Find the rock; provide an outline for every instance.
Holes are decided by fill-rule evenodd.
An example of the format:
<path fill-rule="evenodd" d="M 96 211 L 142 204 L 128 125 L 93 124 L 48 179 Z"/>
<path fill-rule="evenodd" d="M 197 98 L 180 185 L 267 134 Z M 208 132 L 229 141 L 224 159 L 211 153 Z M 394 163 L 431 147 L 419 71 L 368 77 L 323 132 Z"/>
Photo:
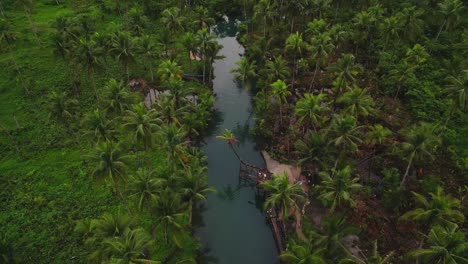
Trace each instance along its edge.
<path fill-rule="evenodd" d="M 343 244 L 351 253 L 353 255 L 356 257 L 360 257 L 360 251 L 361 251 L 359 247 L 360 245 L 360 240 L 358 236 L 354 235 L 348 235 L 341 239 L 341 241 Z"/>

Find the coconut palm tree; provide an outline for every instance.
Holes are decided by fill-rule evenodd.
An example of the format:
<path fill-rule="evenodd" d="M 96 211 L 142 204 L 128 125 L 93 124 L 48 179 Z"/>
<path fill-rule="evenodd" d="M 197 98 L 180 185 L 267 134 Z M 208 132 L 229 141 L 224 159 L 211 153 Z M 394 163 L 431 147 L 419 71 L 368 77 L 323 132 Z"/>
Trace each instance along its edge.
<path fill-rule="evenodd" d="M 150 257 L 147 255 L 149 249 L 152 245 L 153 241 L 144 229 L 139 228 L 137 229 L 133 229 L 125 230 L 121 237 L 107 239 L 102 242 L 103 246 L 109 253 L 109 258 L 112 263 L 129 264 L 137 263 L 160 264 L 161 262 L 148 259 Z"/>
<path fill-rule="evenodd" d="M 109 141 L 98 143 L 93 152 L 88 157 L 89 161 L 94 165 L 92 172 L 93 177 L 98 180 L 110 180 L 122 199 L 129 213 L 131 212 L 126 199 L 121 189 L 121 184 L 125 184 L 128 176 L 126 171 L 129 163 L 130 163 L 130 156 L 125 153 L 119 143 L 113 143 Z"/>
<path fill-rule="evenodd" d="M 403 60 L 401 63 L 395 64 L 393 68 L 388 72 L 389 74 L 389 79 L 394 81 L 397 85 L 397 90 L 394 97 L 395 101 L 397 99 L 400 92 L 401 88 L 407 84 L 409 80 L 414 79 L 415 77 L 414 73 L 417 67 L 417 65 L 410 64 L 406 61 L 408 60 Z"/>
<path fill-rule="evenodd" d="M 123 120 L 124 121 L 123 128 L 132 133 L 133 135 L 134 144 L 142 143 L 144 146 L 148 155 L 148 152 L 153 143 L 153 133 L 159 129 L 159 124 L 161 120 L 157 118 L 157 112 L 153 109 L 148 110 L 144 104 L 145 103 L 140 103 L 132 106 L 132 110 L 126 110 Z"/>
<path fill-rule="evenodd" d="M 178 246 L 180 246 L 179 236 L 184 227 L 180 224 L 180 219 L 183 215 L 185 207 L 181 200 L 180 194 L 169 188 L 165 188 L 160 194 L 153 204 L 152 210 L 152 214 L 157 225 L 162 227 L 164 231 L 164 237 L 167 245 L 170 239 Z"/>
<path fill-rule="evenodd" d="M 255 71 L 256 71 L 256 62 L 254 61 L 249 62 L 247 58 L 243 57 L 241 60 L 236 62 L 237 68 L 231 70 L 231 73 L 236 73 L 235 77 L 233 77 L 237 80 L 241 80 L 243 83 L 245 88 L 245 84 L 250 80 L 256 77 L 257 75 Z"/>
<path fill-rule="evenodd" d="M 4 18 L 0 18 L 0 51 L 9 51 L 11 55 L 11 61 L 12 61 L 21 83 L 24 89 L 26 94 L 29 95 L 29 89 L 27 84 L 23 76 L 18 63 L 17 62 L 15 55 L 13 46 L 13 42 L 17 39 L 17 32 L 14 31 L 13 25 L 11 21 Z"/>
<path fill-rule="evenodd" d="M 442 225 L 446 225 L 451 222 L 456 223 L 464 223 L 464 214 L 460 211 L 461 207 L 460 201 L 449 194 L 448 195 L 444 194 L 443 187 L 438 186 L 435 193 L 429 193 L 431 199 L 429 200 L 422 195 L 415 192 L 412 192 L 416 203 L 421 206 L 402 215 L 400 219 L 420 222 L 426 226 Z"/>
<path fill-rule="evenodd" d="M 185 17 L 181 15 L 180 9 L 177 7 L 170 7 L 172 8 L 165 9 L 161 14 L 161 23 L 169 28 L 171 35 L 172 40 L 174 40 L 175 34 L 178 30 L 183 30 L 183 22 Z"/>
<path fill-rule="evenodd" d="M 286 263 L 295 264 L 323 264 L 327 263 L 323 255 L 324 249 L 319 247 L 316 243 L 314 243 L 310 240 L 303 244 L 295 242 L 293 239 L 290 243 L 288 243 L 286 251 L 282 252 L 279 258 Z"/>
<path fill-rule="evenodd" d="M 207 171 L 207 167 L 200 164 L 192 164 L 190 167 L 189 165 L 181 176 L 179 180 L 184 199 L 188 201 L 189 213 L 189 226 L 192 222 L 193 207 L 197 202 L 206 200 L 206 196 L 207 194 L 215 191 L 215 189 L 209 187 L 207 183 L 208 182 Z"/>
<path fill-rule="evenodd" d="M 89 113 L 84 117 L 83 124 L 84 130 L 85 128 L 84 136 L 89 136 L 96 142 L 102 141 L 113 140 L 114 138 L 115 130 L 113 129 L 112 122 L 106 118 L 106 114 L 98 109 L 95 110 Z"/>
<path fill-rule="evenodd" d="M 49 117 L 54 117 L 58 121 L 68 126 L 70 119 L 72 119 L 73 115 L 72 113 L 74 108 L 78 105 L 78 101 L 75 99 L 70 99 L 65 92 L 57 92 L 53 91 L 49 96 L 49 110 L 50 112 Z"/>
<path fill-rule="evenodd" d="M 384 41 L 383 48 L 382 50 L 385 51 L 387 47 L 389 41 L 393 41 L 395 40 L 399 41 L 400 38 L 400 34 L 403 28 L 403 22 L 400 16 L 392 16 L 384 18 L 382 22 L 379 25 L 379 30 L 382 35 Z"/>
<path fill-rule="evenodd" d="M 355 63 L 355 59 L 354 55 L 350 54 L 344 54 L 342 58 L 340 58 L 336 64 L 330 66 L 329 70 L 334 73 L 338 82 L 338 88 L 337 86 L 338 92 L 342 90 L 343 86 L 348 87 L 354 82 L 357 75 L 363 71 L 363 69 L 361 65 Z"/>
<path fill-rule="evenodd" d="M 174 97 L 170 95 L 163 95 L 153 106 L 158 118 L 162 120 L 166 124 L 174 124 L 179 126 L 183 126 L 186 122 L 185 121 L 187 116 L 189 112 L 189 107 L 188 105 L 176 107 L 176 102 Z"/>
<path fill-rule="evenodd" d="M 453 223 L 447 226 L 436 226 L 432 228 L 428 235 L 427 242 L 429 248 L 418 249 L 411 251 L 406 255 L 412 259 L 420 259 L 424 261 L 424 263 L 468 263 L 468 242 L 466 241 L 464 233 L 460 231 L 457 225 Z"/>
<path fill-rule="evenodd" d="M 266 33 L 267 23 L 269 19 L 275 15 L 274 11 L 276 7 L 275 6 L 270 0 L 260 0 L 254 7 L 254 19 L 260 20 L 262 21 L 263 29 L 263 35 L 264 39 L 266 37 Z"/>
<path fill-rule="evenodd" d="M 288 88 L 286 84 L 283 80 L 277 80 L 277 81 L 271 84 L 272 91 L 271 92 L 271 97 L 275 98 L 276 99 L 278 104 L 279 104 L 280 116 L 280 124 L 282 127 L 283 121 L 283 105 L 288 103 L 287 102 L 287 97 L 291 95 L 291 93 Z"/>
<path fill-rule="evenodd" d="M 213 71 L 213 65 L 215 60 L 222 59 L 225 57 L 223 56 L 219 56 L 218 53 L 222 48 L 223 46 L 219 44 L 219 43 L 215 41 L 210 41 L 212 42 L 209 42 L 207 47 L 206 49 L 205 58 L 208 63 L 208 79 L 211 83 Z"/>
<path fill-rule="evenodd" d="M 310 39 L 311 44 L 310 49 L 311 49 L 312 57 L 315 61 L 315 67 L 314 74 L 309 87 L 309 91 L 311 89 L 315 79 L 319 67 L 324 65 L 328 58 L 329 54 L 333 51 L 334 47 L 335 47 L 329 34 L 330 33 L 322 33 L 318 35 L 313 37 Z"/>
<path fill-rule="evenodd" d="M 407 39 L 414 41 L 420 38 L 420 37 L 424 32 L 426 24 L 422 18 L 425 15 L 425 11 L 422 9 L 412 5 L 409 5 L 403 8 L 402 13 L 404 23 L 403 28 L 407 29 L 404 32 Z"/>
<path fill-rule="evenodd" d="M 186 131 L 182 128 L 177 126 L 174 124 L 166 124 L 161 127 L 159 134 L 162 149 L 164 149 L 168 156 L 168 160 L 170 164 L 170 174 L 173 178 L 175 175 L 175 167 L 177 163 L 183 164 L 183 155 L 185 155 L 187 151 Z"/>
<path fill-rule="evenodd" d="M 289 78 L 290 76 L 290 70 L 288 66 L 288 62 L 280 55 L 273 60 L 268 60 L 265 65 L 265 69 L 263 70 L 261 75 L 265 78 L 267 84 L 268 83 L 272 83 L 276 80 L 280 79 L 281 80 L 285 80 Z"/>
<path fill-rule="evenodd" d="M 460 108 L 463 112 L 467 112 L 468 110 L 468 70 L 464 70 L 458 77 L 452 76 L 448 77 L 448 81 L 449 83 L 446 87 L 446 92 L 453 96 L 458 102 L 458 104 Z"/>
<path fill-rule="evenodd" d="M 91 261 L 100 263 L 110 258 L 110 253 L 108 248 L 104 245 L 103 241 L 110 239 L 114 239 L 123 236 L 125 232 L 131 230 L 135 225 L 128 215 L 122 214 L 118 214 L 104 213 L 99 219 L 84 219 L 78 222 L 75 228 L 75 232 L 82 236 L 87 247 L 91 249 L 91 254 L 87 257 Z"/>
<path fill-rule="evenodd" d="M 356 86 L 350 91 L 346 92 L 335 101 L 343 106 L 343 111 L 344 113 L 352 115 L 357 119 L 361 116 L 366 117 L 374 113 L 374 102 L 371 96 L 367 95 L 367 89 L 363 89 Z"/>
<path fill-rule="evenodd" d="M 436 41 L 439 37 L 442 31 L 447 30 L 448 30 L 455 25 L 455 24 L 459 18 L 460 13 L 464 6 L 463 5 L 462 1 L 458 0 L 445 0 L 442 2 L 437 4 L 440 9 L 439 12 L 443 15 L 444 19 L 442 24 L 437 34 L 436 39 Z"/>
<path fill-rule="evenodd" d="M 440 138 L 434 134 L 434 128 L 429 124 L 422 122 L 419 125 L 404 129 L 400 131 L 404 138 L 404 142 L 400 144 L 398 149 L 398 153 L 404 157 L 408 162 L 406 169 L 401 182 L 400 187 L 404 184 L 409 173 L 409 170 L 413 164 L 414 161 L 422 160 L 426 158 L 433 158 L 432 154 L 439 144 L 440 142 Z"/>
<path fill-rule="evenodd" d="M 332 213 L 336 208 L 344 205 L 348 205 L 354 207 L 356 203 L 352 197 L 352 194 L 358 191 L 362 188 L 362 185 L 358 184 L 359 178 L 352 178 L 352 172 L 350 167 L 346 166 L 344 169 L 338 170 L 331 175 L 327 172 L 320 172 L 319 176 L 322 180 L 320 184 L 316 186 L 317 191 L 320 193 L 318 197 L 322 202 L 330 207 Z"/>
<path fill-rule="evenodd" d="M 30 24 L 31 28 L 31 30 L 36 39 L 38 39 L 37 30 L 37 26 L 32 17 L 35 11 L 36 0 L 16 0 L 17 4 L 21 6 L 22 7 L 27 18 Z"/>
<path fill-rule="evenodd" d="M 170 80 L 178 79 L 182 78 L 182 71 L 181 66 L 179 66 L 177 62 L 170 60 L 163 60 L 158 67 L 157 71 L 157 75 L 159 76 L 161 82 L 163 83 Z"/>
<path fill-rule="evenodd" d="M 190 65 L 190 69 L 188 70 L 192 71 L 192 54 L 196 54 L 200 44 L 199 45 L 197 37 L 194 33 L 190 32 L 187 32 L 181 37 L 180 42 L 184 49 L 186 50 Z"/>
<path fill-rule="evenodd" d="M 96 99 L 98 102 L 98 95 L 96 86 L 95 81 L 95 73 L 100 69 L 102 64 L 101 59 L 103 51 L 93 40 L 89 40 L 85 38 L 81 38 L 76 42 L 75 51 L 76 49 L 75 55 L 73 59 L 77 61 L 78 64 L 82 65 L 87 71 L 88 76 L 92 81 L 92 83 Z"/>
<path fill-rule="evenodd" d="M 385 257 L 383 257 L 379 254 L 378 249 L 378 245 L 377 241 L 374 241 L 372 249 L 371 255 L 366 257 L 361 251 L 362 258 L 352 255 L 349 257 L 339 262 L 341 263 L 345 263 L 364 264 L 391 264 L 395 254 L 394 251 L 387 253 Z"/>
<path fill-rule="evenodd" d="M 302 98 L 298 100 L 295 106 L 295 114 L 298 118 L 299 124 L 311 124 L 315 132 L 317 132 L 317 128 L 322 125 L 326 118 L 325 113 L 329 112 L 329 108 L 325 105 L 324 101 L 326 100 L 326 94 L 320 93 L 317 95 L 306 93 Z"/>
<path fill-rule="evenodd" d="M 291 85 L 292 83 L 292 88 L 294 88 L 295 78 L 297 74 L 297 62 L 298 56 L 302 55 L 303 51 L 304 53 L 306 49 L 306 43 L 303 39 L 302 37 L 302 33 L 300 33 L 296 32 L 296 33 L 290 35 L 286 40 L 285 46 L 285 50 L 291 53 L 292 53 L 293 59 L 293 67 L 292 80 Z"/>
<path fill-rule="evenodd" d="M 214 36 L 205 28 L 203 28 L 197 32 L 197 37 L 199 45 L 200 43 L 200 48 L 202 53 L 203 67 L 203 83 L 205 83 L 206 70 L 206 66 L 207 60 L 206 56 L 209 43 L 214 41 Z"/>
<path fill-rule="evenodd" d="M 226 129 L 225 129 L 224 133 L 220 135 L 216 136 L 216 138 L 224 140 L 228 143 L 228 145 L 232 150 L 238 159 L 241 163 L 245 163 L 244 162 L 239 155 L 234 147 L 234 145 L 240 146 L 240 142 L 230 130 Z"/>
<path fill-rule="evenodd" d="M 138 52 L 139 55 L 142 56 L 143 60 L 146 65 L 145 67 L 150 71 L 150 75 L 151 81 L 154 81 L 153 65 L 153 61 L 157 58 L 159 57 L 159 53 L 160 53 L 158 48 L 151 37 L 148 35 L 143 35 L 140 39 L 139 37 L 139 42 L 137 46 Z"/>
<path fill-rule="evenodd" d="M 332 144 L 336 149 L 340 149 L 340 152 L 335 162 L 334 169 L 335 170 L 342 155 L 348 152 L 358 152 L 358 146 L 362 141 L 360 132 L 361 126 L 357 126 L 356 120 L 353 116 L 347 115 L 343 117 L 339 116 L 335 116 L 332 120 L 329 128 L 326 130 L 327 136 L 330 140 L 330 144 Z"/>
<path fill-rule="evenodd" d="M 304 202 L 307 200 L 306 195 L 304 191 L 300 185 L 296 184 L 290 184 L 287 173 L 283 173 L 282 175 L 273 175 L 271 180 L 263 183 L 261 185 L 266 191 L 270 193 L 268 197 L 265 202 L 264 206 L 265 210 L 272 208 L 277 208 L 280 212 L 280 218 L 283 223 L 283 229 L 285 230 L 285 222 L 288 216 L 291 209 L 301 210 L 298 202 Z"/>
<path fill-rule="evenodd" d="M 308 238 L 315 240 L 318 245 L 325 249 L 324 254 L 326 258 L 332 261 L 332 263 L 337 263 L 345 257 L 349 256 L 349 252 L 344 245 L 342 241 L 345 236 L 349 235 L 356 234 L 356 228 L 349 224 L 343 216 L 337 215 L 333 215 L 328 217 L 323 220 L 323 227 L 321 233 L 319 233 L 312 231 Z"/>
<path fill-rule="evenodd" d="M 194 25 L 195 23 L 196 29 L 197 30 L 199 30 L 203 28 L 208 28 L 206 29 L 210 30 L 211 26 L 215 24 L 215 19 L 211 17 L 209 11 L 206 7 L 202 6 L 198 6 L 194 9 L 196 18 L 193 22 Z"/>
<path fill-rule="evenodd" d="M 177 109 L 183 106 L 182 105 L 184 99 L 186 103 L 185 97 L 194 93 L 196 91 L 192 87 L 188 87 L 189 83 L 183 81 L 179 79 L 170 79 L 163 85 L 169 90 L 170 94 L 168 96 L 174 100 L 174 102 L 176 109 Z"/>
<path fill-rule="evenodd" d="M 309 164 L 311 164 L 315 166 L 316 171 L 318 171 L 318 168 L 324 166 L 327 162 L 332 153 L 324 134 L 308 130 L 303 137 L 299 139 L 295 144 L 296 153 L 297 153 L 299 157 L 298 164 L 302 166 Z"/>
<path fill-rule="evenodd" d="M 120 31 L 114 34 L 112 38 L 112 46 L 109 51 L 119 62 L 122 66 L 124 70 L 127 77 L 128 82 L 130 78 L 129 68 L 130 64 L 135 63 L 135 56 L 138 52 L 137 45 L 135 39 L 131 36 L 129 32 L 124 31 Z"/>
<path fill-rule="evenodd" d="M 104 85 L 104 99 L 108 113 L 112 113 L 116 115 L 120 115 L 124 113 L 129 107 L 132 104 L 136 101 L 135 94 L 131 93 L 126 86 L 124 86 L 122 81 L 118 81 L 112 78 Z"/>
<path fill-rule="evenodd" d="M 166 180 L 157 176 L 155 171 L 144 168 L 139 168 L 135 174 L 130 177 L 129 182 L 129 187 L 128 189 L 129 197 L 135 198 L 137 202 L 137 206 L 139 210 L 143 210 L 144 208 L 148 208 L 154 200 L 158 197 L 159 193 L 166 185 Z"/>

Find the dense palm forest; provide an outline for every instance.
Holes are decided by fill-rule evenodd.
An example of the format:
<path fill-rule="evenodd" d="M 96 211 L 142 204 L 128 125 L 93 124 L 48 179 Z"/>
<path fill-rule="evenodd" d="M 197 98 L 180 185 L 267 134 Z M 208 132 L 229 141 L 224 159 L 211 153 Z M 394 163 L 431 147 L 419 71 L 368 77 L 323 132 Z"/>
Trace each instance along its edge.
<path fill-rule="evenodd" d="M 275 175 L 259 187 L 266 191 L 265 211 L 275 208 L 286 244 L 279 257 L 285 263 L 468 263 L 468 251 L 465 222 L 468 170 L 468 8 L 461 0 L 353 1 L 329 0 L 184 0 L 124 0 L 1 0 L 0 9 L 0 263 L 200 263 L 201 241 L 194 235 L 193 214 L 209 193 L 216 192 L 208 184 L 206 155 L 198 147 L 214 116 L 213 65 L 221 49 L 212 30 L 226 16 L 240 20 L 238 38 L 247 50 L 234 73 L 243 88 L 255 93 L 255 126 L 251 132 L 263 142 L 262 148 L 282 163 L 300 166 L 307 181 L 302 185 L 291 182 L 286 175 Z M 222 137 L 231 143 L 237 141 L 228 130 Z"/>
<path fill-rule="evenodd" d="M 246 46 L 247 54 L 238 64 L 237 77 L 256 91 L 256 134 L 267 139 L 265 148 L 282 162 L 300 165 L 303 174 L 308 176 L 309 188 L 300 188 L 283 177 L 275 177 L 264 186 L 271 192 L 265 206 L 280 208 L 280 220 L 290 225 L 285 227 L 289 242 L 281 257 L 287 263 L 416 263 L 468 263 L 468 254 L 464 223 L 467 189 L 467 87 L 468 82 L 467 9 L 460 0 L 428 1 L 342 1 L 320 0 L 302 1 L 247 0 L 236 3 L 242 20 L 240 41 Z M 294 208 L 306 215 L 301 232 L 294 232 Z M 359 249 L 354 251 L 344 242 L 351 235 L 361 238 Z M 315 220 L 320 211 L 324 219 Z"/>

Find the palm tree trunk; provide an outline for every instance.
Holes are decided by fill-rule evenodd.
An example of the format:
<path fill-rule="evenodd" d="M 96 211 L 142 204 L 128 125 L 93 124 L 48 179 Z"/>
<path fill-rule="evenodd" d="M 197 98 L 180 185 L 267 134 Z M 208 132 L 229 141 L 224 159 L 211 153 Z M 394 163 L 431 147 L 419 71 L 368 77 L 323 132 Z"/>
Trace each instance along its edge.
<path fill-rule="evenodd" d="M 130 208 L 129 207 L 128 202 L 116 181 L 112 178 L 112 179 L 114 183 L 115 187 L 117 190 L 119 194 L 119 195 L 123 201 L 125 206 L 127 210 L 129 215 L 132 215 L 133 214 Z"/>
<path fill-rule="evenodd" d="M 435 40 L 439 40 L 438 39 L 447 21 L 447 19 L 444 19 L 444 21 L 439 30 L 437 35 L 436 36 Z"/>
<path fill-rule="evenodd" d="M 291 87 L 294 91 L 295 76 L 296 78 L 295 74 L 296 76 L 296 54 L 294 54 L 293 63 L 293 71 L 292 80 Z"/>
<path fill-rule="evenodd" d="M 9 137 L 12 142 L 13 145 L 18 155 L 20 155 L 20 150 L 17 142 L 13 136 L 9 133 L 5 127 L 0 124 L 0 126 L 7 136 L 8 137 Z"/>
<path fill-rule="evenodd" d="M 401 88 L 401 84 L 399 84 L 397 90 L 397 91 L 395 95 L 394 100 L 396 100 L 397 99 Z"/>
<path fill-rule="evenodd" d="M 310 81 L 309 92 L 310 92 L 312 88 L 314 81 L 318 70 L 319 64 L 318 66 L 318 62 L 317 60 L 314 73 L 311 83 Z"/>
<path fill-rule="evenodd" d="M 149 68 L 150 72 L 151 81 L 154 82 L 154 75 L 152 67 L 153 68 L 151 61 L 149 64 Z"/>
<path fill-rule="evenodd" d="M 125 68 L 127 79 L 127 84 L 129 81 L 129 67 L 128 63 L 125 63 Z"/>
<path fill-rule="evenodd" d="M 12 61 L 15 67 L 15 71 L 16 70 L 20 81 L 27 95 L 31 94 L 25 82 L 22 74 L 19 67 L 14 54 L 12 50 L 10 50 L 11 55 L 12 57 Z"/>
<path fill-rule="evenodd" d="M 410 167 L 411 167 L 412 163 L 415 153 L 416 152 L 412 152 L 412 153 L 409 160 L 408 165 L 406 169 L 405 173 L 400 184 L 400 188 L 402 187 L 405 181 L 407 176 L 408 176 Z"/>
<path fill-rule="evenodd" d="M 283 122 L 283 118 L 282 107 L 280 103 L 280 127 L 282 127 Z"/>
<path fill-rule="evenodd" d="M 193 209 L 193 203 L 192 199 L 190 199 L 189 204 L 189 226 L 192 226 Z"/>

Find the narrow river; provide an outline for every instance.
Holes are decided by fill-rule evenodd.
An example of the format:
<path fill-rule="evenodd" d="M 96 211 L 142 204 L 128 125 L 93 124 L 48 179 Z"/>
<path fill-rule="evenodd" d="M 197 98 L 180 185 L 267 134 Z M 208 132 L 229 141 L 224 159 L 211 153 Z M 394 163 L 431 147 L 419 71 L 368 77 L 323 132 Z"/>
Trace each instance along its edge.
<path fill-rule="evenodd" d="M 234 76 L 230 71 L 237 66 L 235 62 L 239 61 L 244 50 L 235 37 L 237 28 L 233 22 L 218 25 L 215 31 L 218 37 L 217 41 L 224 47 L 219 54 L 226 57 L 214 63 L 214 92 L 217 96 L 215 104 L 217 111 L 216 123 L 205 139 L 206 144 L 203 148 L 208 157 L 209 184 L 217 189 L 217 193 L 209 195 L 206 204 L 197 213 L 195 221 L 198 226 L 196 233 L 203 243 L 204 249 L 204 255 L 199 263 L 240 264 L 272 264 L 279 263 L 277 252 L 272 232 L 266 221 L 262 208 L 263 204 L 263 199 L 255 194 L 255 186 L 240 180 L 239 175 L 240 163 L 224 141 L 215 138 L 226 129 L 230 129 L 241 142 L 239 153 L 243 159 L 251 163 L 263 166 L 264 162 L 258 151 L 255 149 L 256 145 L 249 133 L 253 122 L 251 117 L 252 107 L 252 94 L 234 81 Z"/>

